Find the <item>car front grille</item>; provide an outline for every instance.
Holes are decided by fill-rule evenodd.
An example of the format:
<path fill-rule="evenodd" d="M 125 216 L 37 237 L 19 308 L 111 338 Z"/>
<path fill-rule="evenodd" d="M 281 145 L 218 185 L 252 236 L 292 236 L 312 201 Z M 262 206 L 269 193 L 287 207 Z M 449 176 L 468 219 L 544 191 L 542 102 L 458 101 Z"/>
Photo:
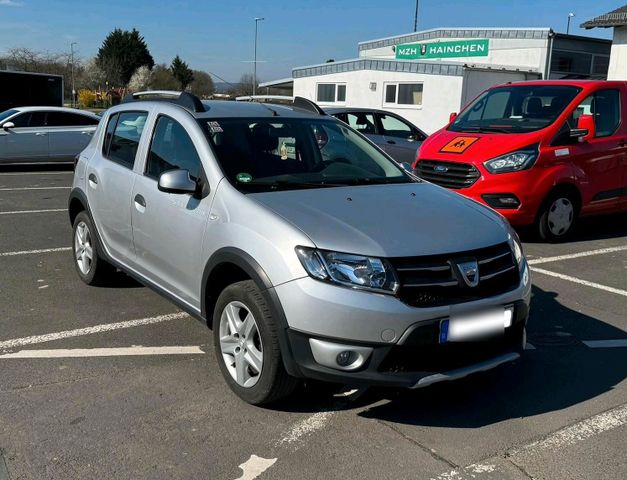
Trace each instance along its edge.
<path fill-rule="evenodd" d="M 415 172 L 419 177 L 443 187 L 454 189 L 460 189 L 472 186 L 480 177 L 480 173 L 472 164 L 429 160 L 420 160 L 416 167 Z"/>
<path fill-rule="evenodd" d="M 518 268 L 508 243 L 507 242 L 493 246 L 481 249 L 450 254 L 416 257 L 403 257 L 391 258 L 390 261 L 397 273 L 400 283 L 400 287 L 397 294 L 402 301 L 410 306 L 426 308 L 467 302 L 502 294 L 515 288 L 520 281 Z M 457 260 L 477 259 L 479 282 L 476 287 L 469 287 L 461 285 L 453 269 Z"/>

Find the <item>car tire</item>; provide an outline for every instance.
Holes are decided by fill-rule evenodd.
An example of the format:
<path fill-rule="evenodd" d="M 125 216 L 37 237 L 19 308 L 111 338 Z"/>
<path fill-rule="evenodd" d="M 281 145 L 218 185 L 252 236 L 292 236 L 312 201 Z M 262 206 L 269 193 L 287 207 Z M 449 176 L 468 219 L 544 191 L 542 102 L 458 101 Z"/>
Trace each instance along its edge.
<path fill-rule="evenodd" d="M 87 212 L 83 211 L 76 216 L 73 226 L 72 248 L 74 260 L 74 265 L 81 280 L 88 285 L 105 285 L 115 270 L 102 256 L 99 242 L 95 233 L 95 229 Z"/>
<path fill-rule="evenodd" d="M 235 283 L 225 288 L 219 296 L 214 310 L 213 327 L 215 351 L 220 369 L 230 388 L 243 400 L 250 404 L 256 405 L 267 404 L 285 397 L 292 393 L 298 384 L 298 380 L 287 373 L 283 365 L 278 336 L 279 326 L 276 322 L 262 293 L 253 281 L 248 280 Z"/>
<path fill-rule="evenodd" d="M 555 192 L 548 196 L 541 206 L 536 224 L 536 229 L 540 240 L 556 243 L 566 240 L 572 234 L 579 212 L 578 203 L 572 194 L 565 192 Z"/>

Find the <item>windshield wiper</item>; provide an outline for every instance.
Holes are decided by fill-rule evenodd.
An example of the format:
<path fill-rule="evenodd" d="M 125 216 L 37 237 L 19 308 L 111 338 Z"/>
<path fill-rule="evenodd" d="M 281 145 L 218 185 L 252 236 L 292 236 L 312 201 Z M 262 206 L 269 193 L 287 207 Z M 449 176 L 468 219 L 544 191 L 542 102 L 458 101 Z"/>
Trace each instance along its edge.
<path fill-rule="evenodd" d="M 475 126 L 471 127 L 464 127 L 460 128 L 460 132 L 477 133 L 514 133 L 511 129 L 493 126 Z"/>
<path fill-rule="evenodd" d="M 319 182 L 294 181 L 284 180 L 275 180 L 277 181 L 263 182 L 265 181 L 241 182 L 237 181 L 237 184 L 244 187 L 264 187 L 273 190 L 296 188 L 320 188 L 343 187 L 349 185 L 345 183 L 331 183 L 323 181 Z"/>

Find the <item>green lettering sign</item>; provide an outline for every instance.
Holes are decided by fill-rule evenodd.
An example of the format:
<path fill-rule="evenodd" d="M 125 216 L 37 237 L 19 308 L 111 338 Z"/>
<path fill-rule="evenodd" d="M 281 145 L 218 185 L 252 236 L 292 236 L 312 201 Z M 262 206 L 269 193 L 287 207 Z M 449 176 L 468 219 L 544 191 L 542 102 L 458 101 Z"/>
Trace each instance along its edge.
<path fill-rule="evenodd" d="M 403 59 L 407 60 L 424 59 L 449 58 L 460 57 L 471 57 L 488 56 L 489 48 L 489 39 L 479 39 L 475 40 L 454 41 L 410 44 L 402 44 L 396 46 L 396 59 Z"/>

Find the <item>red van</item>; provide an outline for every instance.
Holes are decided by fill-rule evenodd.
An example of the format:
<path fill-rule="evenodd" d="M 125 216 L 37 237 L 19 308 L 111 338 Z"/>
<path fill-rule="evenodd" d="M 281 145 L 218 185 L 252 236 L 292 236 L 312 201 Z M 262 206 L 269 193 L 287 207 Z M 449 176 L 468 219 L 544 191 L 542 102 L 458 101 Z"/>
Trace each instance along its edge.
<path fill-rule="evenodd" d="M 496 86 L 482 93 L 458 115 L 452 114 L 450 124 L 428 138 L 420 148 L 413 166 L 416 174 L 430 182 L 453 189 L 493 208 L 503 215 L 515 226 L 535 225 L 540 238 L 557 242 L 569 235 L 578 216 L 627 211 L 627 83 L 615 81 L 570 81 L 541 81 L 512 83 Z"/>

